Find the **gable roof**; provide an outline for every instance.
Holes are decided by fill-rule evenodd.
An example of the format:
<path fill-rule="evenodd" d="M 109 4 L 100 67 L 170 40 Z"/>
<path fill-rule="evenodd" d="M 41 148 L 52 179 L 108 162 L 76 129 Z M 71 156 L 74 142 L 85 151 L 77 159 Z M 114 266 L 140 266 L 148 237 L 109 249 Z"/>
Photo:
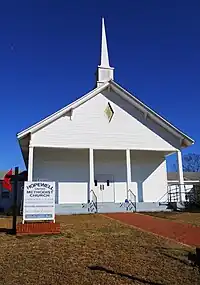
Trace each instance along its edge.
<path fill-rule="evenodd" d="M 71 110 L 75 109 L 76 108 L 99 93 L 106 89 L 109 85 L 109 83 L 107 82 L 101 86 L 94 89 L 88 93 L 79 98 L 63 108 L 54 113 L 40 121 L 24 130 L 18 133 L 17 134 L 18 139 L 20 139 L 32 132 L 34 132 L 52 122 L 59 118 Z"/>
<path fill-rule="evenodd" d="M 124 92 L 124 95 L 126 95 L 126 99 L 130 98 L 129 99 L 130 103 L 134 104 L 138 109 L 142 111 L 145 115 L 150 117 L 152 120 L 156 122 L 168 131 L 176 136 L 180 137 L 180 139 L 184 140 L 184 144 L 183 147 L 186 146 L 188 146 L 194 144 L 194 140 L 190 137 L 184 133 L 168 121 L 161 116 L 156 112 L 149 107 L 140 100 L 114 81 L 111 81 L 112 84 L 114 88 L 112 89 L 115 91 L 119 94 L 119 90 L 122 97 Z"/>
<path fill-rule="evenodd" d="M 89 100 L 109 87 L 119 95 L 128 101 L 144 113 L 145 116 L 149 116 L 153 120 L 164 128 L 169 132 L 180 138 L 183 142 L 182 146 L 185 147 L 190 145 L 194 143 L 194 140 L 185 134 L 166 120 L 130 93 L 128 91 L 112 80 L 105 83 L 98 87 L 94 89 L 80 98 L 63 108 L 42 120 L 26 129 L 17 134 L 17 138 L 20 140 L 21 139 L 30 133 L 34 132 L 52 122 L 59 118 L 68 112 L 76 108 L 82 104 Z"/>

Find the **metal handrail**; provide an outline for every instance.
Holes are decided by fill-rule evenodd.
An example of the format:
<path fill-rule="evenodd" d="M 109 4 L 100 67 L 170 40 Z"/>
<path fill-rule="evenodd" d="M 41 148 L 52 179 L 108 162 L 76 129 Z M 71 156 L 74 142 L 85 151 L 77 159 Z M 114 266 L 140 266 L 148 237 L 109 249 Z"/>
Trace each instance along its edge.
<path fill-rule="evenodd" d="M 97 213 L 97 197 L 94 191 L 92 190 L 90 190 L 90 194 L 93 194 L 89 196 L 91 197 L 92 195 L 92 199 L 90 199 L 90 201 L 94 206 L 96 210 Z"/>
<path fill-rule="evenodd" d="M 187 189 L 187 185 L 178 183 L 174 184 L 169 184 L 167 187 L 167 192 L 158 199 L 157 202 L 159 202 L 166 196 L 167 196 L 165 201 L 162 203 L 179 202 L 180 202 L 180 195 L 185 194 L 185 195 L 189 193 L 191 189 L 192 188 Z M 184 191 L 180 191 L 181 187 L 184 187 Z M 172 189 L 172 186 L 176 188 Z"/>
<path fill-rule="evenodd" d="M 128 200 L 130 204 L 132 204 L 135 209 L 136 212 L 136 195 L 130 190 L 132 189 L 128 189 Z M 130 194 L 130 200 L 129 197 L 129 192 Z"/>
<path fill-rule="evenodd" d="M 177 184 L 174 184 L 168 185 L 168 202 L 172 202 L 173 199 L 174 202 L 178 202 L 182 203 L 182 200 L 180 200 L 180 196 L 181 198 L 182 194 L 187 195 L 191 190 L 191 188 L 187 189 L 187 185 L 183 184 L 179 184 L 181 183 Z M 171 186 L 175 186 L 175 189 L 171 189 Z"/>
<path fill-rule="evenodd" d="M 157 201 L 158 202 L 162 201 L 160 200 L 162 199 L 166 196 L 167 196 L 167 200 L 166 201 L 168 200 L 168 191 L 164 193 L 165 194 L 161 196 Z"/>

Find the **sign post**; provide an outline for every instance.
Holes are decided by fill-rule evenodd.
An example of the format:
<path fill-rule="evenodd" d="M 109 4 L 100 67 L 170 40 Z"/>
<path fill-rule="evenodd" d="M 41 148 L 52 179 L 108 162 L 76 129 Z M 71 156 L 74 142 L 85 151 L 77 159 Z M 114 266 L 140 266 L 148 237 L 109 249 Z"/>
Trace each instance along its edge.
<path fill-rule="evenodd" d="M 14 180 L 13 183 L 14 183 L 13 188 L 13 223 L 12 228 L 13 234 L 16 234 L 16 230 L 17 214 L 18 214 L 17 211 L 18 207 L 17 206 L 17 198 L 18 184 L 18 180 L 19 168 L 17 167 L 15 167 L 15 173 L 13 179 Z"/>
<path fill-rule="evenodd" d="M 23 224 L 25 220 L 26 221 L 53 221 L 55 224 L 55 182 L 49 182 L 35 181 L 37 182 L 30 181 L 26 181 L 24 185 L 24 191 L 23 212 Z"/>

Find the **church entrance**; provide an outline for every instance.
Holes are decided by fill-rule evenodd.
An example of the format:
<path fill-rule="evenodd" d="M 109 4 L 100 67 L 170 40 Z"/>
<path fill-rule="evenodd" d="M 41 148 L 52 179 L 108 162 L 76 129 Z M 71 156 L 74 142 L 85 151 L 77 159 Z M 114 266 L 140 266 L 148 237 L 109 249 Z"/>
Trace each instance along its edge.
<path fill-rule="evenodd" d="M 114 202 L 114 182 L 113 175 L 107 174 L 98 174 L 95 176 L 94 187 L 94 191 L 97 197 L 97 199 L 98 203 L 105 202 Z"/>

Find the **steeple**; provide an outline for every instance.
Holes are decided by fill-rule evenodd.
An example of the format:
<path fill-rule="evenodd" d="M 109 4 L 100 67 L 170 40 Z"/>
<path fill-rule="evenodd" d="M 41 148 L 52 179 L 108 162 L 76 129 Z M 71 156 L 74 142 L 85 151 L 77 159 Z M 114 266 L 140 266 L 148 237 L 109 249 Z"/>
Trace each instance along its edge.
<path fill-rule="evenodd" d="M 102 29 L 101 48 L 101 61 L 99 67 L 98 65 L 97 74 L 97 86 L 99 86 L 106 82 L 110 81 L 109 80 L 113 79 L 113 74 L 114 68 L 110 67 L 109 60 L 107 43 L 105 27 L 104 18 L 102 18 Z"/>
<path fill-rule="evenodd" d="M 104 18 L 102 18 L 102 30 L 101 47 L 101 63 L 100 65 L 101 67 L 105 67 L 110 68 L 109 61 L 108 53 L 107 40 L 106 36 L 105 25 Z"/>

